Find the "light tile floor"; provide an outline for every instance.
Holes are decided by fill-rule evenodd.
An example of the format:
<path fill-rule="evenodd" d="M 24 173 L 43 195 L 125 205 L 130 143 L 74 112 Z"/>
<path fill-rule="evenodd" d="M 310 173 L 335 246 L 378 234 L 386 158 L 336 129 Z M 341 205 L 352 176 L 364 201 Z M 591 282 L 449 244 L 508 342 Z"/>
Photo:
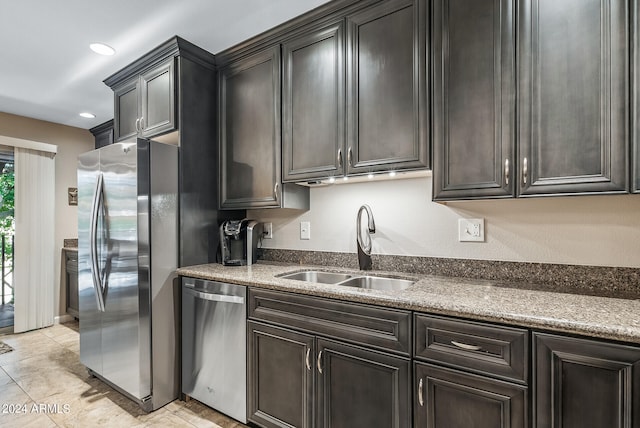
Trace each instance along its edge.
<path fill-rule="evenodd" d="M 25 333 L 0 335 L 0 339 L 15 350 L 0 355 L 0 427 L 34 428 L 63 427 L 191 427 L 240 428 L 245 426 L 193 400 L 186 402 L 177 400 L 154 412 L 146 414 L 133 402 L 97 379 L 89 376 L 87 370 L 79 361 L 79 344 L 78 323 L 74 322 Z"/>

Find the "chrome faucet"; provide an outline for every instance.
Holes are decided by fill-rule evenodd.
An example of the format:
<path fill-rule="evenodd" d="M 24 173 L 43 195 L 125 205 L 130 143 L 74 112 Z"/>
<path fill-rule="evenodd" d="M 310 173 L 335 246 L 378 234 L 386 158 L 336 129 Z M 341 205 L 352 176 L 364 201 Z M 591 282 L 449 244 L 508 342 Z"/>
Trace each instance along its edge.
<path fill-rule="evenodd" d="M 362 270 L 372 270 L 372 261 L 371 256 L 372 242 L 370 234 L 375 232 L 375 223 L 371 209 L 368 205 L 365 204 L 360 207 L 357 214 L 356 226 L 357 244 L 359 267 Z M 366 233 L 366 242 L 364 242 L 362 235 L 362 228 L 361 223 L 363 210 L 367 212 L 368 221 L 368 225 Z"/>

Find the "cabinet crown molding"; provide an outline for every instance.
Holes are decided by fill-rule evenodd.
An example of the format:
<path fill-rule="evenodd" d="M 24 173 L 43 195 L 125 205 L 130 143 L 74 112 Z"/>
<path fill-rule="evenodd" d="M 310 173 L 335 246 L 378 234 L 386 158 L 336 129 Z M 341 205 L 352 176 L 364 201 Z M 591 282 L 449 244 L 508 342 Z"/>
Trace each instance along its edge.
<path fill-rule="evenodd" d="M 211 69 L 215 69 L 215 58 L 213 54 L 178 36 L 175 36 L 158 46 L 127 66 L 108 77 L 103 81 L 108 87 L 113 88 L 135 76 L 140 74 L 168 58 L 179 56 L 187 58 L 203 66 Z"/>

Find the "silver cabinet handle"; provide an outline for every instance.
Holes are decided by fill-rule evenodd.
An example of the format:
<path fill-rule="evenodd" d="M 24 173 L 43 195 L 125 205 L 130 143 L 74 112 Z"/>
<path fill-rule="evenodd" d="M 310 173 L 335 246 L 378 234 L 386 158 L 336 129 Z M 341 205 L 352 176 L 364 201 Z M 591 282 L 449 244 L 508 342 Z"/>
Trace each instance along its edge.
<path fill-rule="evenodd" d="M 478 351 L 483 350 L 481 346 L 472 345 L 459 342 L 451 340 L 450 343 L 455 346 L 462 349 L 467 350 L 474 351 Z"/>
<path fill-rule="evenodd" d="M 279 184 L 277 181 L 274 186 L 274 197 L 276 202 L 277 202 L 279 198 L 278 199 L 278 194 Z"/>
<path fill-rule="evenodd" d="M 321 350 L 318 355 L 317 362 L 317 368 L 319 373 L 321 374 L 323 373 L 322 368 L 322 355 L 323 351 Z"/>
<path fill-rule="evenodd" d="M 339 149 L 338 150 L 337 158 L 339 167 L 342 167 L 343 165 L 343 160 L 342 151 L 343 150 Z"/>
<path fill-rule="evenodd" d="M 418 398 L 419 404 L 422 408 L 424 406 L 423 391 L 423 380 L 422 377 L 419 381 L 418 390 Z"/>
<path fill-rule="evenodd" d="M 140 132 L 140 118 L 137 118 L 136 121 L 135 126 L 136 132 Z"/>
<path fill-rule="evenodd" d="M 528 167 L 528 162 L 526 156 L 523 160 L 523 184 L 527 185 Z"/>
<path fill-rule="evenodd" d="M 306 366 L 308 371 L 311 371 L 310 356 L 310 354 L 311 348 L 307 348 L 306 355 L 306 360 L 305 358 Z"/>
<path fill-rule="evenodd" d="M 510 172 L 509 159 L 505 159 L 504 173 L 505 175 L 505 184 L 508 185 L 509 185 Z"/>
<path fill-rule="evenodd" d="M 353 158 L 352 149 L 350 146 L 348 149 L 348 161 L 349 165 L 353 167 Z"/>
<path fill-rule="evenodd" d="M 144 117 L 141 117 L 140 120 L 140 131 L 143 131 L 145 127 L 144 125 L 145 121 L 144 122 Z"/>

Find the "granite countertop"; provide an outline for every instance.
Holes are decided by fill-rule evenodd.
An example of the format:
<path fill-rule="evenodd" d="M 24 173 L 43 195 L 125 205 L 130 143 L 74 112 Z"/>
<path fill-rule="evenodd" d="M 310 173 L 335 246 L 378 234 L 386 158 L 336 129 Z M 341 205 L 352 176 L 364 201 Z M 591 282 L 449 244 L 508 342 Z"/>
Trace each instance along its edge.
<path fill-rule="evenodd" d="M 233 267 L 216 264 L 208 264 L 185 267 L 176 270 L 179 275 L 330 298 L 384 306 L 507 324 L 551 331 L 563 332 L 640 344 L 640 299 L 626 299 L 590 296 L 535 290 L 525 284 L 510 284 L 494 281 L 376 271 L 371 271 L 366 274 L 391 276 L 418 279 L 416 283 L 402 291 L 371 290 L 279 278 L 281 274 L 309 269 L 363 274 L 361 270 L 335 269 L 324 266 L 298 265 L 275 262 L 260 262 L 252 266 Z"/>

